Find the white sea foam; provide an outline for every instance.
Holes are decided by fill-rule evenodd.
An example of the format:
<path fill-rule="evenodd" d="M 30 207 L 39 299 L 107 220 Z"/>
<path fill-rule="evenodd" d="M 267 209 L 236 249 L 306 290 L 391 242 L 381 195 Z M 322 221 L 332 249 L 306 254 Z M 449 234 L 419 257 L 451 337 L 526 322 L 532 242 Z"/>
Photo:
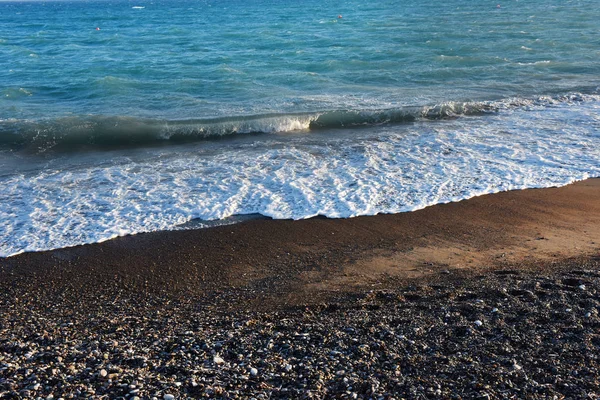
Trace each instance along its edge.
<path fill-rule="evenodd" d="M 187 126 L 183 124 L 169 125 L 167 122 L 162 129 L 161 136 L 165 139 L 170 139 L 173 135 L 184 136 L 187 134 L 197 136 L 199 129 L 206 133 L 206 136 L 225 136 L 234 133 L 242 134 L 258 132 L 263 133 L 286 132 L 302 130 L 307 130 L 311 122 L 319 116 L 315 115 L 289 115 L 266 117 L 258 119 L 239 119 L 225 120 L 200 124 L 195 123 L 191 123 Z"/>
<path fill-rule="evenodd" d="M 549 60 L 541 60 L 541 61 L 522 63 L 520 62 L 516 64 L 523 66 L 528 65 L 545 65 L 553 63 Z"/>
<path fill-rule="evenodd" d="M 14 173 L 0 175 L 0 255 L 7 256 L 26 251 L 44 250 L 100 241 L 126 234 L 175 228 L 193 219 L 216 220 L 239 214 L 260 214 L 276 218 L 302 219 L 314 216 L 345 217 L 416 210 L 434 204 L 455 201 L 483 194 L 514 189 L 562 185 L 592 176 L 600 176 L 600 101 L 594 99 L 583 101 L 576 95 L 559 99 L 548 98 L 522 102 L 518 107 L 509 99 L 498 113 L 433 122 L 420 119 L 411 124 L 281 135 L 276 134 L 148 149 L 96 153 L 40 161 L 44 166 L 43 173 L 31 163 L 14 162 Z M 273 132 L 282 129 L 274 121 Z"/>

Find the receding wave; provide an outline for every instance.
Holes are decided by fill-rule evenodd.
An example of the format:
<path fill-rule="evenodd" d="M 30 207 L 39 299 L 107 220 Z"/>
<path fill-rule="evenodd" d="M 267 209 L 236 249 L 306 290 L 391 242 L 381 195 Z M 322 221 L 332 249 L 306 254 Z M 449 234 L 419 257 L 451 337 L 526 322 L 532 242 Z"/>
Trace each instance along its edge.
<path fill-rule="evenodd" d="M 88 115 L 39 120 L 24 120 L 14 119 L 0 120 L 0 148 L 23 149 L 39 152 L 51 149 L 64 150 L 85 147 L 106 147 L 147 145 L 157 143 L 175 143 L 228 137 L 239 134 L 276 133 L 374 125 L 407 123 L 422 120 L 440 120 L 499 112 L 505 109 L 535 106 L 547 106 L 555 103 L 578 102 L 593 99 L 597 100 L 600 96 L 576 93 L 570 95 L 555 97 L 541 97 L 533 99 L 515 98 L 496 101 L 470 102 L 449 102 L 433 105 L 382 109 L 321 111 L 309 113 L 270 114 L 247 116 L 238 116 L 204 119 L 166 120 L 120 116 L 106 116 Z"/>

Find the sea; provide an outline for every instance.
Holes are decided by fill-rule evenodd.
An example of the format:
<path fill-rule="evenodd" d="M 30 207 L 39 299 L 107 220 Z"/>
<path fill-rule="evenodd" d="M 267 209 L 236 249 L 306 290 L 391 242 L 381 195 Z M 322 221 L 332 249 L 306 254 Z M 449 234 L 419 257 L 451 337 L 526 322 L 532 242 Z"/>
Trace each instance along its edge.
<path fill-rule="evenodd" d="M 499 191 L 558 186 L 600 175 L 600 8 L 597 0 L 378 0 L 94 0 L 86 1 L 0 1 L 0 257 L 104 241 L 119 236 L 154 231 L 199 228 L 232 223 L 259 216 L 280 219 L 302 219 L 318 216 L 337 218 L 404 212 Z"/>

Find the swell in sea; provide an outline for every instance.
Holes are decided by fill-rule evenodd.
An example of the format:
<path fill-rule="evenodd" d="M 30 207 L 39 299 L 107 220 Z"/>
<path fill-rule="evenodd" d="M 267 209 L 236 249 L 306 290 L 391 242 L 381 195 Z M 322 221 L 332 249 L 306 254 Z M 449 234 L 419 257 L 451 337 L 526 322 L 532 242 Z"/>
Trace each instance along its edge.
<path fill-rule="evenodd" d="M 33 120 L 12 119 L 0 120 L 0 149 L 20 151 L 44 152 L 48 150 L 76 150 L 81 147 L 104 148 L 190 142 L 209 139 L 221 139 L 240 134 L 259 134 L 314 131 L 332 129 L 408 123 L 453 119 L 465 116 L 478 116 L 513 110 L 594 101 L 600 98 L 598 94 L 570 93 L 565 95 L 524 98 L 515 97 L 490 101 L 452 101 L 429 105 L 379 109 L 343 109 L 296 113 L 274 113 L 254 115 L 238 115 L 215 118 L 181 119 L 172 120 L 143 118 L 126 116 L 83 115 Z"/>

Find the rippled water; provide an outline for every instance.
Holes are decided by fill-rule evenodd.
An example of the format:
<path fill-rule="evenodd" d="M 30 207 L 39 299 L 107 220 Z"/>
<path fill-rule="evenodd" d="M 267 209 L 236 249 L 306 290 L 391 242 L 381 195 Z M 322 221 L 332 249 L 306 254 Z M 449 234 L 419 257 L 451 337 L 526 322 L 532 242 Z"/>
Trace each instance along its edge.
<path fill-rule="evenodd" d="M 100 1 L 0 2 L 0 256 L 99 241 L 123 234 L 175 228 L 193 219 L 218 220 L 232 215 L 258 213 L 276 218 L 339 217 L 405 211 L 500 190 L 558 185 L 600 174 L 600 34 L 597 28 L 600 11 L 594 1 L 512 1 L 499 4 L 482 1 L 387 1 L 368 3 L 356 1 L 186 1 Z"/>

